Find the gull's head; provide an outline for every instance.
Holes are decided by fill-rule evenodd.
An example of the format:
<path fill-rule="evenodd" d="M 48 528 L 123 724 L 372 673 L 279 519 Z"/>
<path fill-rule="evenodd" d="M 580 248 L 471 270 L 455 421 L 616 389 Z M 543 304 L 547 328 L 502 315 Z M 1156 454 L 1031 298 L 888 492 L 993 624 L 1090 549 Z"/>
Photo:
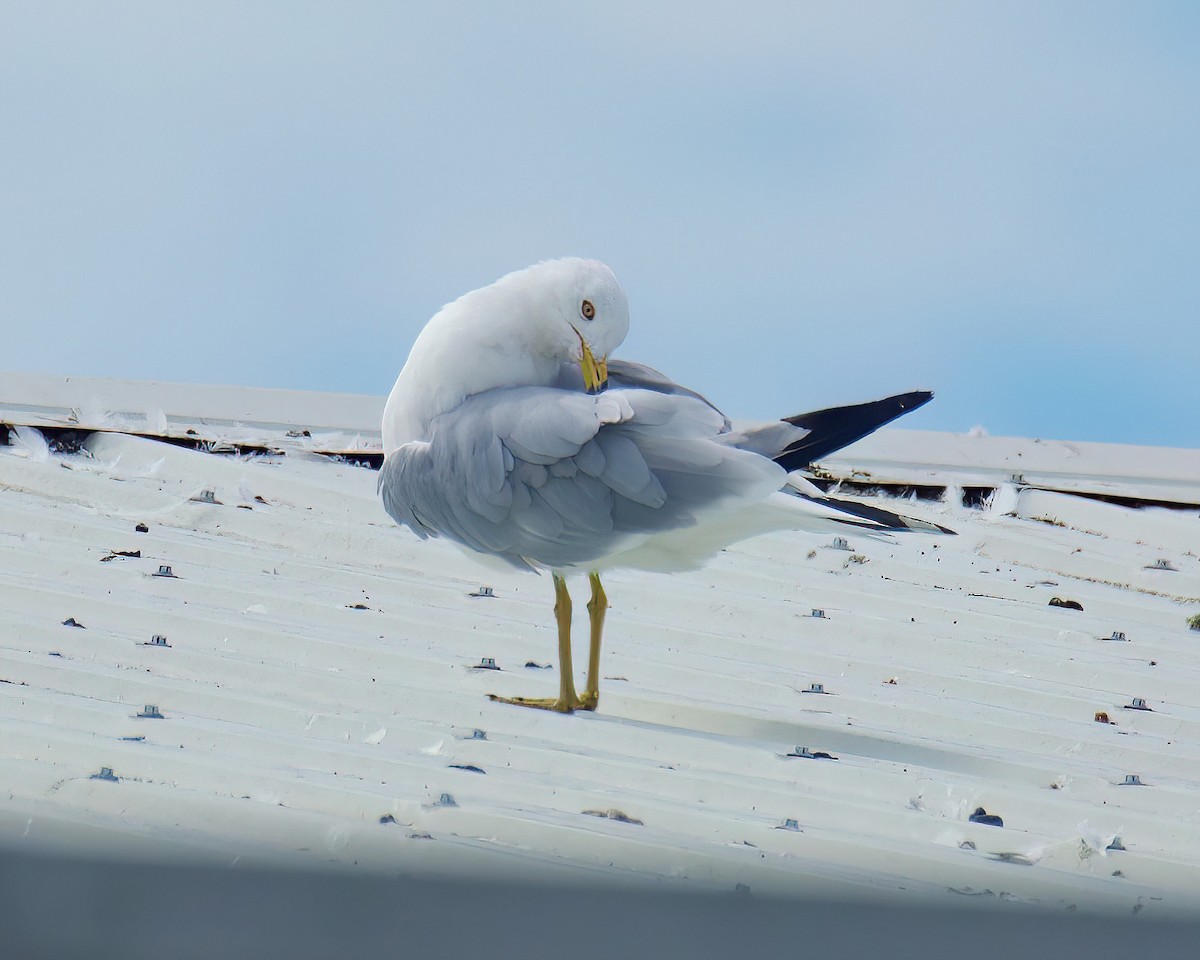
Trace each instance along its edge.
<path fill-rule="evenodd" d="M 624 339 L 629 329 L 629 312 L 627 299 L 611 269 L 601 261 L 576 258 L 567 258 L 540 263 L 504 278 L 500 283 L 510 282 L 528 294 L 531 300 L 524 318 L 549 356 L 562 363 L 579 363 L 588 390 L 598 390 L 607 379 L 607 361 L 610 354 Z"/>
<path fill-rule="evenodd" d="M 607 357 L 625 339 L 629 324 L 628 302 L 612 271 L 600 261 L 575 258 L 546 261 L 509 274 L 490 285 L 468 293 L 442 308 L 421 331 L 387 401 L 383 425 L 385 453 L 408 441 L 426 438 L 433 419 L 460 404 L 467 397 L 494 389 L 555 384 L 565 364 L 577 364 L 589 391 L 599 390 L 607 379 Z"/>

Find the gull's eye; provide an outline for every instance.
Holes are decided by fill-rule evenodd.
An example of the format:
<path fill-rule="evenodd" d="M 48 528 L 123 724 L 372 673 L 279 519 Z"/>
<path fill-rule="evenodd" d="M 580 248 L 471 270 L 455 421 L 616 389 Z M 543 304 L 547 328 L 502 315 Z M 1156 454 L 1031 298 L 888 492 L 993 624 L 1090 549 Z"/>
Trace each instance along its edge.
<path fill-rule="evenodd" d="M 581 306 L 581 315 L 586 320 L 592 320 L 595 316 L 595 308 L 591 301 L 587 300 L 583 300 Z"/>

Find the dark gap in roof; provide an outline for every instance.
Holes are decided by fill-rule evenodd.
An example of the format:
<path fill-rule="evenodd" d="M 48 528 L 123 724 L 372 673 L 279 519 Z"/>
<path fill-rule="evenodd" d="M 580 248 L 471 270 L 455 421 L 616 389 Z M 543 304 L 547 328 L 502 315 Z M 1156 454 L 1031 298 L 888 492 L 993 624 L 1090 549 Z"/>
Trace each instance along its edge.
<path fill-rule="evenodd" d="M 842 491 L 851 492 L 867 496 L 881 496 L 896 497 L 908 499 L 914 496 L 919 500 L 938 501 L 942 499 L 946 489 L 944 485 L 934 485 L 870 482 L 864 482 L 849 480 L 836 480 L 825 478 L 807 477 L 813 484 L 826 493 L 835 487 Z"/>
<path fill-rule="evenodd" d="M 987 501 L 995 492 L 995 486 L 964 486 L 962 489 L 962 501 L 964 506 L 973 509 L 983 509 Z"/>
<path fill-rule="evenodd" d="M 1148 497 L 1135 497 L 1076 490 L 1063 490 L 1041 485 L 1032 488 L 1111 504 L 1136 509 L 1151 507 L 1156 507 L 1189 512 L 1200 510 L 1200 503 L 1189 503 L 1156 499 Z"/>
<path fill-rule="evenodd" d="M 60 453 L 79 453 L 88 437 L 94 432 L 112 432 L 208 453 L 231 456 L 287 456 L 286 450 L 259 444 L 239 444 L 208 440 L 199 436 L 175 437 L 119 431 L 92 431 L 66 427 L 39 426 L 35 428 L 41 432 L 52 451 Z M 383 454 L 368 453 L 346 454 L 317 451 L 311 451 L 317 455 L 335 461 L 376 470 L 382 468 Z M 8 445 L 11 441 L 11 425 L 0 423 L 0 445 Z"/>

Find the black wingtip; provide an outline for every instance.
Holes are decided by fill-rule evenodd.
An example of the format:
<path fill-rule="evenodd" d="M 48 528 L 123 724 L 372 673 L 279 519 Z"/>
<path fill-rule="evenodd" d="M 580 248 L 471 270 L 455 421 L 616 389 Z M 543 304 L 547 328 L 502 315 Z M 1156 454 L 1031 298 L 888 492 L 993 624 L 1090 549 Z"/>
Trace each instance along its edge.
<path fill-rule="evenodd" d="M 816 497 L 785 488 L 785 492 L 804 500 L 836 510 L 846 515 L 837 519 L 846 524 L 862 526 L 876 532 L 892 533 L 920 532 L 930 534 L 958 535 L 955 530 L 932 521 L 910 517 L 867 503 L 830 496 Z"/>
<path fill-rule="evenodd" d="M 789 471 L 802 468 L 827 455 L 851 444 L 904 414 L 912 412 L 930 401 L 934 395 L 932 391 L 912 391 L 879 400 L 848 406 L 829 408 L 784 418 L 787 423 L 810 430 L 808 435 L 775 457 L 776 462 Z"/>

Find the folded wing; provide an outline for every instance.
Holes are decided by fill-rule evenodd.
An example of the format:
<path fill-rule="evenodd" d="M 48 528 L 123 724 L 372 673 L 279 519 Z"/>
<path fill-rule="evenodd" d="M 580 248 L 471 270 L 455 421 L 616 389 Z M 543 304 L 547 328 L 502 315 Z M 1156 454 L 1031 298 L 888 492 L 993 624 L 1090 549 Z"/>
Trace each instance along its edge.
<path fill-rule="evenodd" d="M 725 419 L 705 402 L 693 396 L 642 389 L 613 390 L 594 396 L 571 390 L 531 387 L 478 394 L 432 422 L 429 440 L 408 443 L 387 456 L 379 481 L 384 506 L 392 517 L 421 536 L 444 536 L 477 551 L 501 556 L 518 567 L 572 568 L 629 548 L 655 534 L 691 526 L 720 511 L 760 501 L 783 485 L 785 472 L 771 460 L 722 442 Z"/>

